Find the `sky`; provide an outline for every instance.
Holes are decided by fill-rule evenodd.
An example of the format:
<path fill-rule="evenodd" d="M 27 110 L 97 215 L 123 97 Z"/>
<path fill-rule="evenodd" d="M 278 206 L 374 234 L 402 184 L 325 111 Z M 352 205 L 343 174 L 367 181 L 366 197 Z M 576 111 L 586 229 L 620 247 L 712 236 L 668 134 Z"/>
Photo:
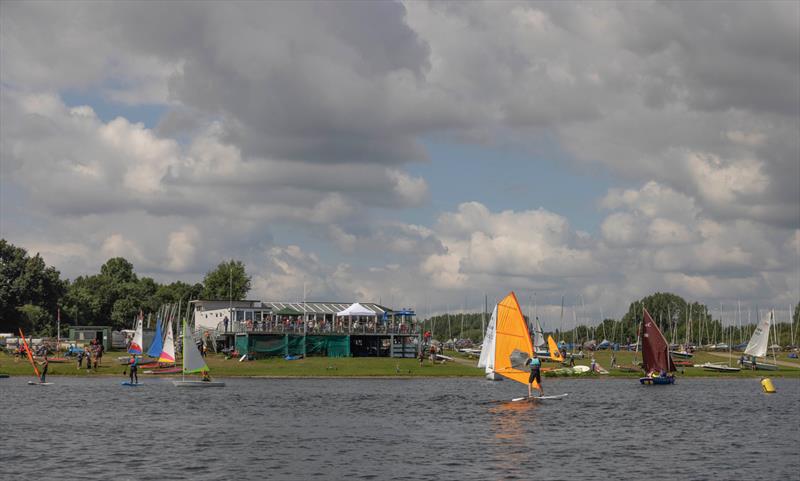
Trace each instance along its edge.
<path fill-rule="evenodd" d="M 547 328 L 559 327 L 563 297 L 567 324 L 623 315 L 630 303 L 655 292 L 671 292 L 708 305 L 732 323 L 739 306 L 787 310 L 800 300 L 800 8 L 799 2 L 127 2 L 5 2 L 0 3 L 0 237 L 41 256 L 68 278 L 97 273 L 107 259 L 121 255 L 133 263 L 137 273 L 164 282 L 197 282 L 224 259 L 242 260 L 253 280 L 248 298 L 266 300 L 311 300 L 380 302 L 391 307 L 412 307 L 422 316 L 445 311 L 478 311 L 513 289 L 527 312 L 535 312 Z"/>

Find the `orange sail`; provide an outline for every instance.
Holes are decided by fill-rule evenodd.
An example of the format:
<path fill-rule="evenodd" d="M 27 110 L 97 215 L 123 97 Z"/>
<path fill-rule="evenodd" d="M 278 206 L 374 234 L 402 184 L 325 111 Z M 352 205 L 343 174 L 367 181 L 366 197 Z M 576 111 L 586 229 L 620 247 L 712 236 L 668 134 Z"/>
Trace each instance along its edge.
<path fill-rule="evenodd" d="M 561 353 L 557 345 L 552 336 L 548 336 L 547 343 L 548 341 L 548 346 L 551 360 L 559 362 L 563 362 L 564 358 Z"/>
<path fill-rule="evenodd" d="M 21 327 L 19 330 L 21 338 L 27 354 L 27 356 L 32 365 L 37 378 L 41 377 L 34 361 L 31 350 L 27 342 L 23 333 Z"/>
<path fill-rule="evenodd" d="M 497 310 L 495 344 L 495 356 L 494 371 L 504 377 L 527 385 L 530 372 L 524 362 L 533 355 L 534 350 L 527 324 L 524 318 L 517 300 L 515 294 L 512 292 L 497 304 Z M 538 382 L 534 381 L 533 387 L 539 388 Z"/>

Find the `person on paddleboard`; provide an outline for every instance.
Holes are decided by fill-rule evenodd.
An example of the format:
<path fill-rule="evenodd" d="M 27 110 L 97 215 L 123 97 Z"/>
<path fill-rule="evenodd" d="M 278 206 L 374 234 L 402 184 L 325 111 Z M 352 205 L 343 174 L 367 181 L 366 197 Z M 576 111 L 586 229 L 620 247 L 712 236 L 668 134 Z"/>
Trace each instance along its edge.
<path fill-rule="evenodd" d="M 528 359 L 525 364 L 530 367 L 530 374 L 528 384 L 528 396 L 531 397 L 532 393 L 532 385 L 535 380 L 538 384 L 539 388 L 540 396 L 543 396 L 543 390 L 541 382 L 541 376 L 540 371 L 541 365 L 541 361 L 534 351 L 533 357 Z"/>
<path fill-rule="evenodd" d="M 129 377 L 130 375 L 130 384 L 138 384 L 138 361 L 135 355 L 132 354 L 128 365 L 130 372 Z"/>

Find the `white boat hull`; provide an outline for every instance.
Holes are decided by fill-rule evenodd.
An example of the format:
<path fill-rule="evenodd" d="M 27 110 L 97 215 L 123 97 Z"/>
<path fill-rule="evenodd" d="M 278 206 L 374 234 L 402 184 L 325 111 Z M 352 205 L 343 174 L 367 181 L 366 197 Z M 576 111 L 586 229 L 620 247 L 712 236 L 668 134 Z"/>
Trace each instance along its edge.
<path fill-rule="evenodd" d="M 701 367 L 707 370 L 719 372 L 739 372 L 741 369 L 737 367 L 733 367 L 721 364 L 717 364 L 708 362 L 700 365 L 695 365 L 695 367 Z"/>
<path fill-rule="evenodd" d="M 226 382 L 218 381 L 207 381 L 185 380 L 174 380 L 173 384 L 178 387 L 204 388 L 205 387 L 224 387 Z"/>
<path fill-rule="evenodd" d="M 778 370 L 778 365 L 756 362 L 755 370 L 769 370 L 771 371 Z M 740 363 L 744 369 L 752 369 L 753 364 L 751 360 L 746 360 Z"/>
<path fill-rule="evenodd" d="M 495 381 L 499 381 L 503 380 L 503 376 L 494 372 L 490 372 L 485 375 L 485 376 L 487 380 Z"/>

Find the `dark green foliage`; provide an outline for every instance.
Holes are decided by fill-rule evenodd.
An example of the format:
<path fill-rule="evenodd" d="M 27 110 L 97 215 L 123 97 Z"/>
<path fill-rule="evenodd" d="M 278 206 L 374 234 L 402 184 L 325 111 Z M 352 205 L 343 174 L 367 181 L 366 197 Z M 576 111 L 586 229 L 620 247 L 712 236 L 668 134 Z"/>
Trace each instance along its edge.
<path fill-rule="evenodd" d="M 431 331 L 434 339 L 442 341 L 449 339 L 451 334 L 453 338 L 462 339 L 470 339 L 475 342 L 479 342 L 483 339 L 482 320 L 483 314 L 479 313 L 463 313 L 463 320 L 464 329 L 461 332 L 462 320 L 462 314 L 457 313 L 455 314 L 445 314 L 433 317 L 425 321 L 424 328 Z M 484 325 L 488 323 L 491 313 L 486 313 Z"/>
<path fill-rule="evenodd" d="M 44 313 L 55 317 L 58 299 L 65 293 L 65 282 L 60 279 L 60 273 L 52 267 L 46 266 L 43 259 L 37 254 L 31 258 L 24 249 L 15 246 L 0 238 L 0 330 L 7 332 L 14 332 L 18 326 L 26 325 L 33 322 L 41 323 Z M 40 307 L 44 312 L 35 311 L 27 307 L 23 312 L 19 309 L 26 305 Z"/>
<path fill-rule="evenodd" d="M 250 289 L 251 278 L 246 273 L 244 264 L 240 261 L 230 260 L 219 264 L 217 268 L 207 273 L 203 282 L 202 298 L 210 300 L 244 300 Z"/>
<path fill-rule="evenodd" d="M 246 275 L 243 263 L 239 261 L 225 262 L 207 275 L 208 285 L 197 283 L 193 285 L 180 281 L 162 285 L 147 277 L 140 278 L 136 275 L 133 264 L 121 257 L 111 258 L 101 268 L 99 274 L 78 277 L 71 282 L 62 280 L 58 271 L 45 265 L 44 260 L 38 254 L 30 258 L 24 249 L 13 246 L 5 240 L 0 240 L 0 332 L 14 332 L 20 327 L 36 335 L 55 335 L 55 321 L 60 307 L 63 335 L 67 332 L 68 325 L 109 325 L 116 329 L 132 327 L 140 311 L 146 314 L 156 312 L 161 305 L 181 303 L 185 313 L 187 301 L 200 298 L 204 291 L 212 293 L 225 292 L 220 298 L 227 299 L 229 282 L 232 274 L 233 299 L 244 299 L 250 287 L 250 278 Z"/>

